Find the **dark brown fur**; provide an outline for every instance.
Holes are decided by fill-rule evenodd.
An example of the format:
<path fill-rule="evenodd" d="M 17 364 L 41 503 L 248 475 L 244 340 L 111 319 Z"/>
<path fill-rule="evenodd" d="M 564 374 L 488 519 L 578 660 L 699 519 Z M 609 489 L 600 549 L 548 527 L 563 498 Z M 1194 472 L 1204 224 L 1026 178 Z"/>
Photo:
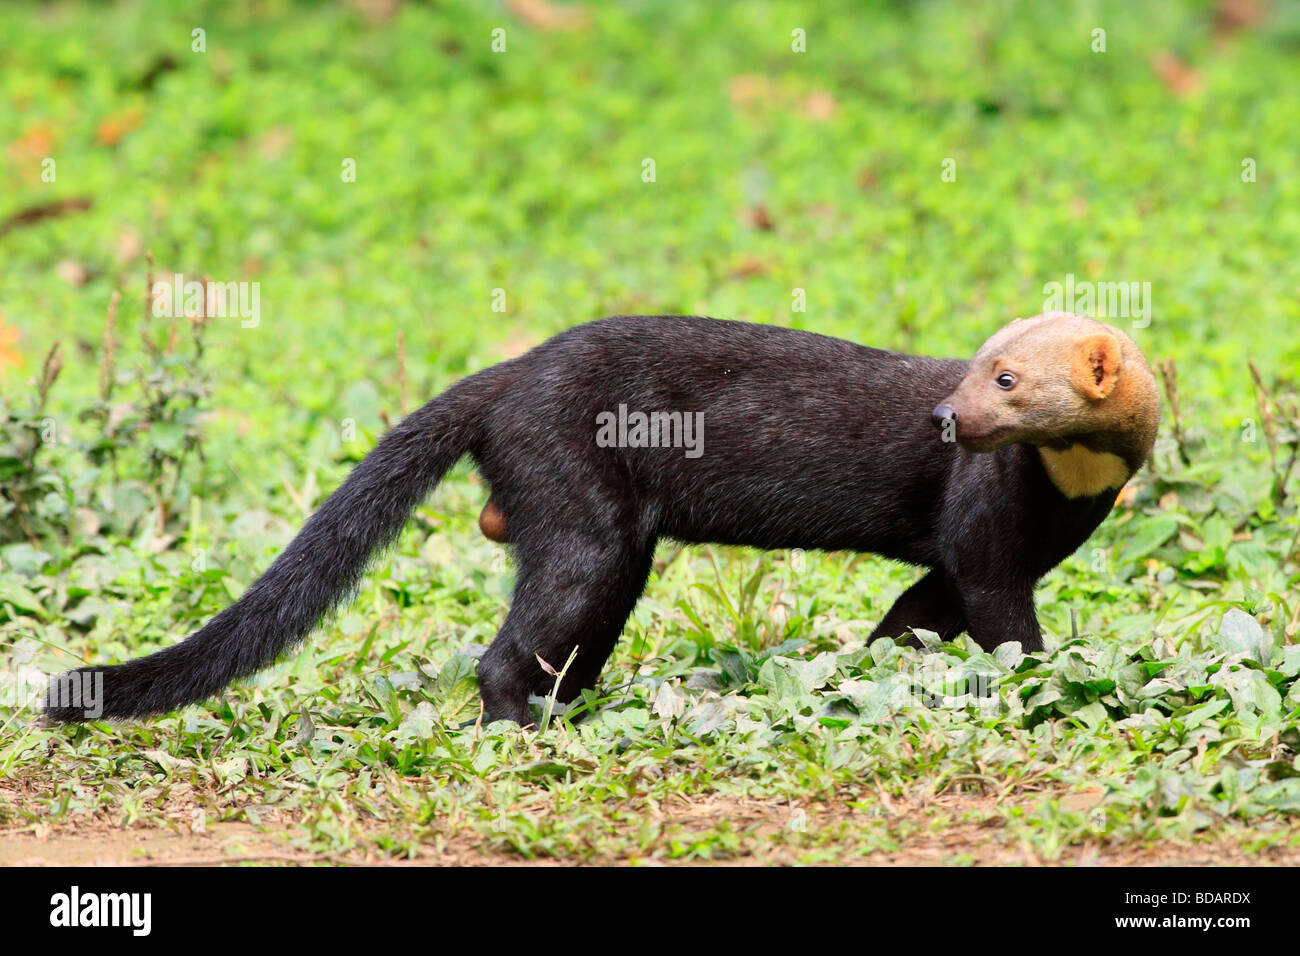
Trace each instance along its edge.
<path fill-rule="evenodd" d="M 559 693 L 567 700 L 595 682 L 650 574 L 655 544 L 662 538 L 756 547 L 870 551 L 926 569 L 885 615 L 872 636 L 901 637 L 921 627 L 950 638 L 965 630 L 984 648 L 1015 640 L 1028 652 L 1043 647 L 1032 598 L 1035 582 L 1081 544 L 1109 511 L 1118 488 L 1145 460 L 1154 437 L 1159 405 L 1142 355 L 1124 333 L 1075 316 L 1048 316 L 1014 323 L 991 338 L 971 362 L 902 355 L 800 331 L 693 317 L 617 317 L 572 328 L 520 357 L 470 376 L 405 419 L 381 440 L 242 598 L 185 641 L 121 666 L 82 668 L 104 678 L 103 716 L 121 718 L 165 711 L 198 700 L 267 665 L 308 632 L 355 587 L 371 555 L 398 534 L 409 512 L 462 454 L 472 455 L 492 492 L 479 524 L 488 537 L 511 542 L 518 570 L 511 610 L 478 669 L 486 716 L 529 723 L 529 695 L 548 692 L 554 682 L 538 658 L 557 669 L 576 654 Z M 701 455 L 693 458 L 680 447 L 602 446 L 596 423 L 619 407 L 703 416 Z M 47 712 L 55 720 L 86 720 L 87 712 L 52 697 Z M 996 382 L 1009 369 L 1020 378 L 1011 390 Z"/>

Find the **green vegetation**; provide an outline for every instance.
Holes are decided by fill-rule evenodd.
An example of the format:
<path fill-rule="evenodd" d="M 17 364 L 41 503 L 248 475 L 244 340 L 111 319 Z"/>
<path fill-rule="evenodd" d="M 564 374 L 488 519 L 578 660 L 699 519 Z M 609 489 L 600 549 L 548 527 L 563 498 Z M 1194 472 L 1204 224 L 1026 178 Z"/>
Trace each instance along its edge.
<path fill-rule="evenodd" d="M 1300 19 L 1280 3 L 1260 20 L 1223 14 L 1250 4 L 750 3 L 743 4 L 245 3 L 0 5 L 0 488 L 0 662 L 10 692 L 0 705 L 0 832 L 9 840 L 127 830 L 132 841 L 244 823 L 243 849 L 213 835 L 209 858 L 880 861 L 1296 859 L 1300 844 L 1300 555 L 1297 380 L 1300 369 L 1300 100 L 1291 93 Z M 1046 283 L 1150 282 L 1150 324 L 1131 331 L 1175 393 L 1155 457 L 1092 540 L 1043 581 L 1038 597 L 1049 653 L 983 652 L 964 639 L 928 655 L 864 637 L 915 572 L 868 556 L 666 548 L 586 719 L 556 713 L 542 733 L 459 725 L 478 713 L 473 656 L 501 623 L 513 578 L 507 555 L 474 529 L 486 492 L 463 464 L 424 506 L 351 603 L 294 657 L 210 703 L 140 725 L 39 728 L 27 696 L 38 673 L 133 657 L 182 638 L 246 587 L 390 422 L 454 380 L 578 322 L 608 314 L 686 312 L 785 324 L 913 352 L 966 356 L 1008 318 L 1043 311 Z M 259 317 L 154 317 L 142 304 L 149 276 L 259 283 Z"/>

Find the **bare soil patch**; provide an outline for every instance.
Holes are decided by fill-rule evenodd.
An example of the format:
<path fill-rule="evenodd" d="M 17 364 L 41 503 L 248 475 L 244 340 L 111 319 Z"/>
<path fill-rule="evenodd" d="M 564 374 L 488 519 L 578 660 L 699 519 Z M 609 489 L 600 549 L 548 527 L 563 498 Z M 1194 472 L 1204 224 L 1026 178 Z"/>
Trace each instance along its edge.
<path fill-rule="evenodd" d="M 1253 853 L 1233 842 L 1183 845 L 1170 843 L 1113 845 L 1103 840 L 1065 848 L 1058 860 L 1043 860 L 1006 828 L 993 797 L 946 793 L 919 803 L 890 804 L 888 816 L 870 818 L 850 806 L 817 804 L 807 809 L 809 827 L 822 834 L 843 827 L 844 854 L 838 862 L 873 866 L 1004 865 L 1159 866 L 1300 865 L 1300 846 L 1267 848 Z M 563 861 L 523 859 L 471 830 L 443 834 L 438 843 L 420 843 L 415 859 L 395 859 L 371 852 L 317 854 L 293 844 L 303 831 L 299 823 L 282 817 L 258 826 L 243 822 L 216 822 L 193 833 L 182 825 L 169 829 L 154 826 L 120 827 L 102 820 L 0 830 L 0 866 L 167 866 L 290 865 L 474 866 L 562 865 Z M 704 835 L 724 821 L 743 836 L 738 853 L 716 862 L 725 865 L 789 865 L 806 861 L 811 848 L 779 837 L 793 809 L 785 804 L 711 797 L 660 809 L 658 816 L 673 823 L 679 836 Z M 876 823 L 897 835 L 898 847 L 859 855 L 852 834 Z M 1087 801 L 1087 794 L 1067 794 L 1066 800 Z M 631 859 L 613 859 L 594 862 L 620 864 Z M 639 858 L 635 862 L 654 865 L 659 860 Z"/>

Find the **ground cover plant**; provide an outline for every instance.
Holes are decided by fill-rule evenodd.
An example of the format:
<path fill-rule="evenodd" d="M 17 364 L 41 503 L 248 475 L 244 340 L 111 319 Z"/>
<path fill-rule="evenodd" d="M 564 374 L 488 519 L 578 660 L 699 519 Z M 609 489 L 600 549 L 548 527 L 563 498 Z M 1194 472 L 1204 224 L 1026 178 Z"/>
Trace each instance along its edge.
<path fill-rule="evenodd" d="M 1300 474 L 1300 163 L 1292 144 L 1300 103 L 1288 90 L 1300 44 L 1300 18 L 1285 4 L 784 3 L 583 5 L 514 0 L 498 4 L 73 2 L 0 8 L 0 666 L 0 861 L 425 862 L 1295 862 L 1300 859 Z M 137 656 L 180 639 L 241 593 L 390 423 L 454 380 L 584 320 L 617 313 L 688 313 L 778 323 L 904 351 L 968 357 L 991 331 L 1070 289 L 1077 311 L 1097 311 L 1106 282 L 1134 292 L 1118 318 L 1159 368 L 1166 401 L 1158 450 L 1096 535 L 1038 588 L 1045 653 L 924 639 L 930 653 L 865 637 L 916 571 L 869 556 L 666 546 L 600 688 L 567 712 L 540 701 L 536 733 L 479 723 L 474 663 L 504 617 L 513 577 L 509 554 L 474 527 L 487 492 L 463 463 L 425 504 L 348 605 L 295 656 L 208 703 L 140 724 L 42 728 L 31 705 L 46 673 Z M 184 281 L 257 288 L 256 314 L 229 309 L 237 292 L 186 302 Z M 175 309 L 155 306 L 157 282 L 178 289 Z"/>

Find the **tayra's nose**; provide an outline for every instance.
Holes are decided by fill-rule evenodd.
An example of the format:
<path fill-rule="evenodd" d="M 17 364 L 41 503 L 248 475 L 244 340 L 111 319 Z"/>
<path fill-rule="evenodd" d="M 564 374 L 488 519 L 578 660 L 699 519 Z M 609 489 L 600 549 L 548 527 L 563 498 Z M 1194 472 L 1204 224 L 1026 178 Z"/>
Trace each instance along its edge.
<path fill-rule="evenodd" d="M 955 423 L 958 417 L 957 411 L 947 404 L 941 404 L 932 411 L 932 423 L 937 428 L 943 428 L 946 422 L 951 421 Z"/>

